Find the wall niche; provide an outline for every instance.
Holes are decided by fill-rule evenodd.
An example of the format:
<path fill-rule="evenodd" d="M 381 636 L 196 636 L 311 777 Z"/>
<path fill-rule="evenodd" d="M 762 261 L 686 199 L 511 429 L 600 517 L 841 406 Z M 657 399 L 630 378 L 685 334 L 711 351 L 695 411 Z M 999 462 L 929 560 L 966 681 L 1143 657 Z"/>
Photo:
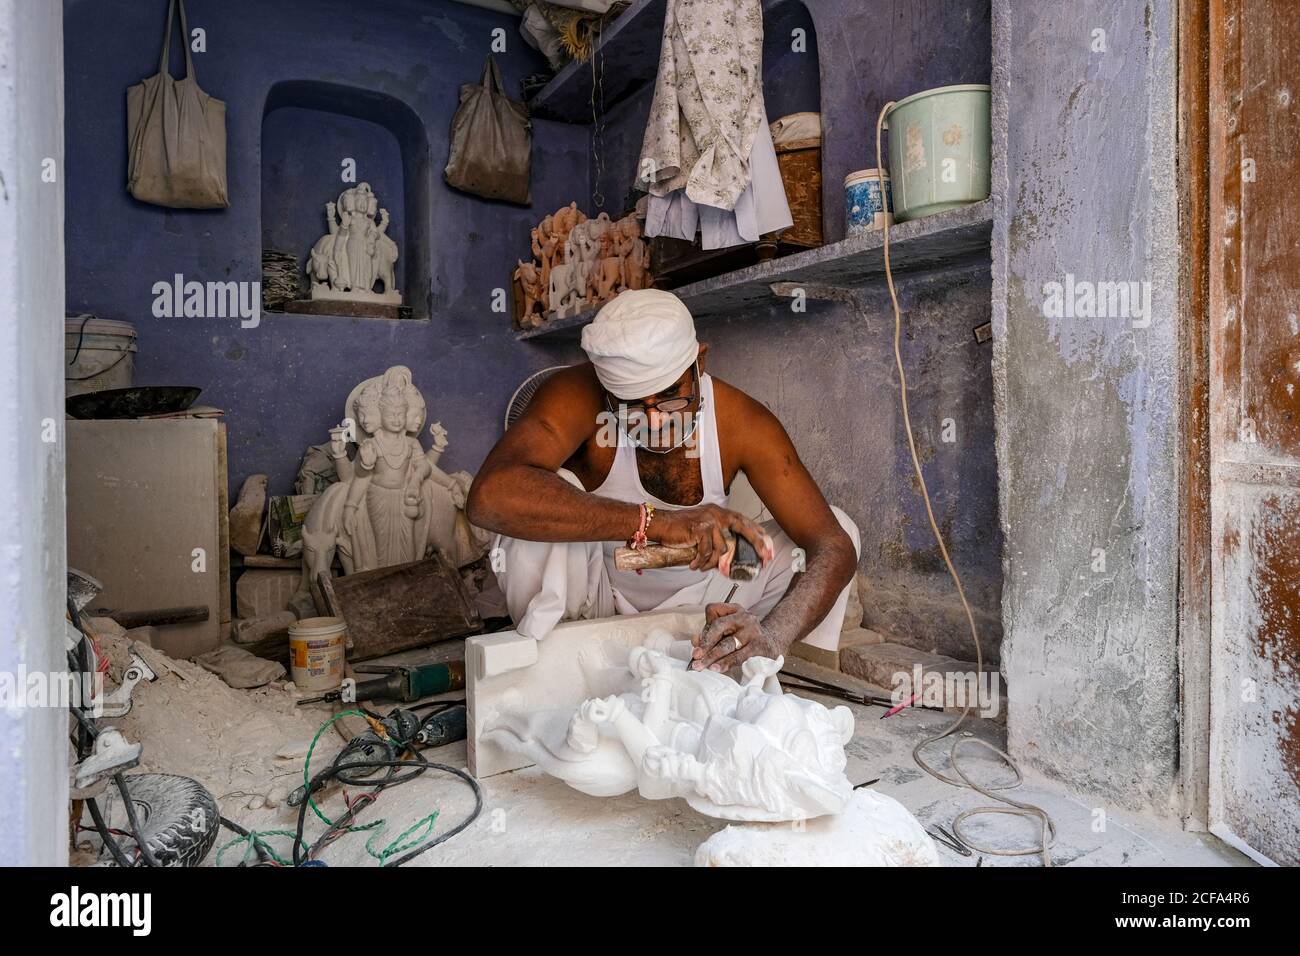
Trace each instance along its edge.
<path fill-rule="evenodd" d="M 431 223 L 431 154 L 424 125 L 408 105 L 387 94 L 342 85 L 311 81 L 286 81 L 271 87 L 264 106 L 261 134 L 261 247 L 289 252 L 298 257 L 300 274 L 308 263 L 312 246 L 327 230 L 326 203 L 337 202 L 341 192 L 361 182 L 369 183 L 390 218 L 387 234 L 396 242 L 399 254 L 395 269 L 396 285 L 413 319 L 429 319 L 432 298 Z M 344 160 L 355 160 L 356 183 L 343 181 Z M 337 314 L 349 315 L 349 303 L 339 302 Z"/>

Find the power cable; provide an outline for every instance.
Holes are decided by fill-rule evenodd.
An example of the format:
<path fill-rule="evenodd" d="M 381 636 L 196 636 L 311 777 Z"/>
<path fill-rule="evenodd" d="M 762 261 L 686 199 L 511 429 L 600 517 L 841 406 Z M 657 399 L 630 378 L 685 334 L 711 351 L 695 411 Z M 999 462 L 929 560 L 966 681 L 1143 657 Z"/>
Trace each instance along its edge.
<path fill-rule="evenodd" d="M 1008 856 L 1041 855 L 1045 866 L 1051 866 L 1050 848 L 1056 837 L 1054 825 L 1048 813 L 1040 807 L 1013 799 L 996 792 L 1017 787 L 1023 780 L 1021 771 L 1008 753 L 979 738 L 958 738 L 949 751 L 949 762 L 957 777 L 946 776 L 927 763 L 920 754 L 923 748 L 956 732 L 970 714 L 971 703 L 968 698 L 960 715 L 943 733 L 925 738 L 913 748 L 912 757 L 920 768 L 937 779 L 954 786 L 967 787 L 1007 806 L 983 806 L 964 811 L 953 818 L 952 829 L 962 842 L 975 851 L 990 855 Z M 885 202 L 885 186 L 882 171 L 881 133 L 886 114 L 896 104 L 891 100 L 882 107 L 876 125 L 876 144 L 877 172 L 884 212 L 883 256 L 886 278 L 894 316 L 894 357 L 899 379 L 901 407 L 911 460 L 932 532 L 948 572 L 955 586 L 968 623 L 975 650 L 977 673 L 983 673 L 983 656 L 977 627 L 959 575 L 952 561 L 942 534 L 937 524 L 919 457 L 910 419 L 906 377 L 901 354 L 901 313 L 891 269 L 890 252 L 890 208 Z M 986 847 L 970 839 L 961 829 L 962 823 L 977 815 L 994 813 L 1020 816 L 1038 823 L 1041 829 L 1038 846 L 1009 849 Z M 998 786 L 984 786 L 973 781 L 961 767 L 957 754 L 963 745 L 980 746 L 1002 758 L 1015 775 L 1015 782 Z"/>

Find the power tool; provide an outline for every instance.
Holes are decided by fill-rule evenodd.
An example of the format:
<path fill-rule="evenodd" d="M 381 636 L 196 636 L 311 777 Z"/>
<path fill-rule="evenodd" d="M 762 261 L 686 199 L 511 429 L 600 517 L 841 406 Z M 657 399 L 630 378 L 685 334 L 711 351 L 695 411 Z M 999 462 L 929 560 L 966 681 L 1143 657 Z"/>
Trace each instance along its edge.
<path fill-rule="evenodd" d="M 443 663 L 414 666 L 396 665 L 357 665 L 352 669 L 359 674 L 377 673 L 385 676 L 359 681 L 345 682 L 344 686 L 319 695 L 300 699 L 297 704 L 341 701 L 347 703 L 380 699 L 408 703 L 437 694 L 464 689 L 465 685 L 464 661 L 453 661 Z"/>

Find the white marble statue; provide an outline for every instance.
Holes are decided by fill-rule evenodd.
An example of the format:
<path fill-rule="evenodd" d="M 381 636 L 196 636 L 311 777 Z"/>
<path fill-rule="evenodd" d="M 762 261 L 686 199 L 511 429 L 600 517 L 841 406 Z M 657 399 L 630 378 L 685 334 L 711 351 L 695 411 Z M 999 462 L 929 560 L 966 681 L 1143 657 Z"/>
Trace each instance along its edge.
<path fill-rule="evenodd" d="M 402 296 L 395 286 L 394 269 L 399 254 L 396 244 L 387 234 L 390 219 L 388 211 L 382 208 L 368 183 L 363 182 L 341 193 L 337 201 L 326 204 L 328 231 L 312 248 L 307 266 L 313 299 L 326 299 L 401 304 Z M 381 286 L 381 291 L 375 292 L 376 282 Z"/>
<path fill-rule="evenodd" d="M 767 821 L 807 819 L 842 812 L 854 792 L 845 774 L 845 746 L 854 733 L 854 720 L 847 706 L 833 708 L 783 692 L 776 678 L 783 661 L 752 657 L 742 665 L 742 683 L 715 672 L 685 670 L 690 644 L 657 627 L 642 645 L 630 649 L 619 693 L 586 699 L 575 708 L 539 710 L 513 706 L 509 690 L 484 718 L 480 739 L 527 756 L 548 773 L 589 795 L 612 796 L 636 789 L 651 800 L 683 796 L 698 812 L 728 820 Z"/>
<path fill-rule="evenodd" d="M 329 570 L 336 552 L 346 574 L 423 559 L 437 550 L 457 567 L 484 554 L 489 536 L 469 523 L 463 511 L 472 479 L 468 472 L 444 473 L 437 464 L 448 445 L 447 432 L 438 421 L 429 427 L 433 446 L 426 451 L 417 440 L 426 419 L 426 404 L 406 367 L 396 366 L 354 388 L 345 405 L 345 423 L 331 430 L 330 450 L 340 481 L 329 486 L 312 506 L 303 528 L 303 580 L 299 594 L 309 591 L 319 572 Z M 355 460 L 348 457 L 348 433 L 354 431 L 357 445 Z"/>

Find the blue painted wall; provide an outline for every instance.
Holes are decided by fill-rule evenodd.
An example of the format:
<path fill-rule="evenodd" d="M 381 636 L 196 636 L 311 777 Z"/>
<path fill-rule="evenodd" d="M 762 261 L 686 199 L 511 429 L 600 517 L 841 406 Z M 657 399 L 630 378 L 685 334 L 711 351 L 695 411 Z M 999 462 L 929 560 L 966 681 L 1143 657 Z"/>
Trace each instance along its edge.
<path fill-rule="evenodd" d="M 341 149 L 350 149 L 357 166 L 357 180 L 367 182 L 391 217 L 387 233 L 399 246 L 396 277 L 399 289 L 406 290 L 407 259 L 428 252 L 428 245 L 417 241 L 416 229 L 408 230 L 401 143 L 393 132 L 381 124 L 328 111 L 286 106 L 268 112 L 262 126 L 262 160 L 261 223 L 263 246 L 294 253 L 302 264 L 307 261 L 311 248 L 327 228 L 326 202 L 336 202 L 341 191 L 351 184 L 341 183 L 337 158 Z"/>
<path fill-rule="evenodd" d="M 156 71 L 167 7 L 167 0 L 65 0 L 67 309 L 132 321 L 138 330 L 137 384 L 196 384 L 205 390 L 199 401 L 226 409 L 232 488 L 251 472 L 268 472 L 273 492 L 288 491 L 304 447 L 326 440 L 354 383 L 393 364 L 407 364 L 452 438 L 445 465 L 475 469 L 498 436 L 504 404 L 529 371 L 551 362 L 544 350 L 519 348 L 509 334 L 509 316 L 491 311 L 493 288 L 508 288 L 511 269 L 541 213 L 587 192 L 588 130 L 540 121 L 534 124 L 533 209 L 477 199 L 449 189 L 441 178 L 460 83 L 477 81 L 495 28 L 504 28 L 509 50 L 497 57 L 512 95 L 521 77 L 544 66 L 517 34 L 517 19 L 456 4 L 418 0 L 358 4 L 341 0 L 189 0 L 190 27 L 206 30 L 208 52 L 194 55 L 200 85 L 227 104 L 229 210 L 170 210 L 137 202 L 126 192 L 125 89 Z M 427 201 L 416 223 L 404 210 L 403 232 L 424 236 L 428 292 L 405 290 L 430 319 L 408 322 L 266 314 L 258 328 L 242 329 L 237 319 L 153 318 L 151 286 L 180 272 L 188 279 L 259 281 L 263 230 L 301 237 L 299 215 L 323 221 L 322 203 L 342 189 L 338 166 L 344 156 L 380 164 L 376 179 L 391 177 L 391 148 L 379 147 L 371 130 L 344 116 L 316 126 L 317 143 L 290 142 L 292 118 L 271 116 L 269 144 L 263 141 L 263 117 L 271 87 L 298 80 L 384 94 L 412 110 L 427 135 Z M 272 163 L 297 165 L 284 171 L 294 196 L 262 197 L 264 151 Z M 411 241 L 400 247 L 404 277 L 412 276 Z M 178 32 L 173 45 L 174 75 L 182 71 Z M 380 197 L 397 219 L 399 203 L 380 190 Z M 264 204 L 274 221 L 263 223 Z"/>

